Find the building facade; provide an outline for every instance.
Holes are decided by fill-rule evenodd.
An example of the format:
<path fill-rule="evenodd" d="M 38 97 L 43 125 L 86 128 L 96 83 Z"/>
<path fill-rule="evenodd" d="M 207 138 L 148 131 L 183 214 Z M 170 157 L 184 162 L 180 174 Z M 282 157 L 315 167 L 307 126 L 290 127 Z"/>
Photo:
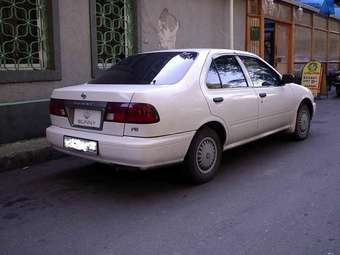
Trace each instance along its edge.
<path fill-rule="evenodd" d="M 49 123 L 48 108 L 50 94 L 54 88 L 84 83 L 97 76 L 121 59 L 134 53 L 160 49 L 187 48 L 231 48 L 251 51 L 263 57 L 281 72 L 297 73 L 308 60 L 317 59 L 323 62 L 328 71 L 340 69 L 340 22 L 338 18 L 319 16 L 318 10 L 290 0 L 275 1 L 259 0 L 112 0 L 0 0 L 0 144 L 42 136 Z M 232 8 L 234 16 L 230 16 Z"/>
<path fill-rule="evenodd" d="M 266 59 L 271 64 L 282 73 L 292 73 L 299 75 L 305 63 L 311 60 L 317 60 L 322 63 L 326 73 L 339 70 L 340 58 L 340 18 L 333 16 L 324 16 L 319 14 L 319 10 L 307 5 L 303 5 L 298 2 L 289 0 L 276 1 L 266 0 L 248 0 L 247 11 L 247 50 L 254 52 Z"/>

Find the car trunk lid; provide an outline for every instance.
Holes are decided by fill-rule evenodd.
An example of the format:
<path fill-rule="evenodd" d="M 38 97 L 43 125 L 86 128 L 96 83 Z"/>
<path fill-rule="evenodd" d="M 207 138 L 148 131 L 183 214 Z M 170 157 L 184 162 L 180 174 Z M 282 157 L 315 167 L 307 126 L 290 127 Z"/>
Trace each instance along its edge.
<path fill-rule="evenodd" d="M 146 86 L 134 85 L 97 85 L 85 84 L 82 85 L 67 87 L 55 90 L 52 95 L 52 101 L 57 101 L 55 99 L 62 101 L 66 116 L 57 116 L 52 113 L 51 116 L 52 124 L 60 127 L 98 133 L 112 135 L 123 136 L 124 132 L 125 123 L 113 122 L 109 122 L 105 121 L 108 103 L 121 103 L 121 105 L 126 107 L 130 102 L 133 96 L 135 90 L 139 90 Z M 115 115 L 115 112 L 110 113 Z"/>

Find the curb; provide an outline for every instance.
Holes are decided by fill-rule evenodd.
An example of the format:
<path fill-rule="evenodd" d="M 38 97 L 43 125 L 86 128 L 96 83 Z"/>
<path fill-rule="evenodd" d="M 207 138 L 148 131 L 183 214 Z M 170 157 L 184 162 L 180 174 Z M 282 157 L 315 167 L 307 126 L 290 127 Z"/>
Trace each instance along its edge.
<path fill-rule="evenodd" d="M 45 138 L 41 138 L 37 139 L 31 140 L 11 144 L 3 145 L 0 146 L 0 173 L 12 170 L 29 167 L 35 164 L 42 163 L 47 161 L 61 158 L 66 156 L 63 154 L 53 149 L 47 142 Z"/>

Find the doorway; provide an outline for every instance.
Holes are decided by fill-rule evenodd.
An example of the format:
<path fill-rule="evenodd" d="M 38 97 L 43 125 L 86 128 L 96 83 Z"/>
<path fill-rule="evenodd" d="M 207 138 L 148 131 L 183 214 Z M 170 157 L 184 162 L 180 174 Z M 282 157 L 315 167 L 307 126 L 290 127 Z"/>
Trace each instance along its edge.
<path fill-rule="evenodd" d="M 265 60 L 277 69 L 280 73 L 284 74 L 289 72 L 289 48 L 288 50 L 290 39 L 289 41 L 290 35 L 290 26 L 286 24 L 274 21 L 269 19 L 265 19 L 265 29 L 264 52 L 264 56 Z"/>
<path fill-rule="evenodd" d="M 274 66 L 275 54 L 275 25 L 274 21 L 267 19 L 265 19 L 265 28 L 264 47 L 264 58 L 267 62 L 273 66 Z"/>

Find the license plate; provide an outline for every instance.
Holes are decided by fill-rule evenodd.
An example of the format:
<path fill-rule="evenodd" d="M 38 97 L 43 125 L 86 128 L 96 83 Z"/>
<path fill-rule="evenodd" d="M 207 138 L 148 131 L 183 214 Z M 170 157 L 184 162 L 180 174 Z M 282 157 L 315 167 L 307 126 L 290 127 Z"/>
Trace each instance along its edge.
<path fill-rule="evenodd" d="M 101 126 L 101 116 L 102 112 L 100 111 L 84 109 L 75 109 L 74 114 L 74 120 L 73 125 L 82 127 L 93 128 L 99 129 Z"/>
<path fill-rule="evenodd" d="M 64 136 L 64 147 L 67 149 L 75 150 L 80 152 L 84 152 L 93 154 L 97 154 L 98 150 L 98 143 L 95 141 L 77 138 L 66 136 Z"/>

